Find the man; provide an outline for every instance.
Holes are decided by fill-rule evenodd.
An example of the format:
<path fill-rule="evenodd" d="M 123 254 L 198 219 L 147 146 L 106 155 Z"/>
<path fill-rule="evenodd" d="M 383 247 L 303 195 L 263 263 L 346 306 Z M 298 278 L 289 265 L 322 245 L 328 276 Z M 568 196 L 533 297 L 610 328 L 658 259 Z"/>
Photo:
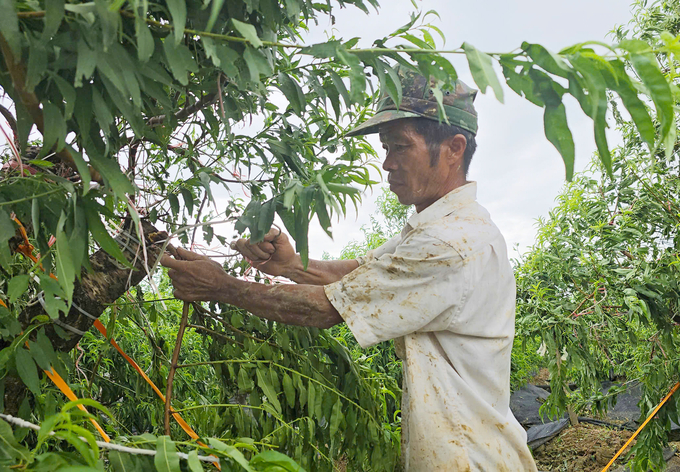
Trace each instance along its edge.
<path fill-rule="evenodd" d="M 476 93 L 459 81 L 454 91 L 443 96 L 444 110 L 450 124 L 440 123 L 437 103 L 428 79 L 412 73 L 402 73 L 403 100 L 399 107 L 388 97 L 382 98 L 375 116 L 348 134 L 355 135 L 378 132 L 387 155 L 383 164 L 391 188 L 402 204 L 415 206 L 416 211 L 400 234 L 357 261 L 310 261 L 307 271 L 285 235 L 271 230 L 262 243 L 253 244 L 241 238 L 234 246 L 259 269 L 271 275 L 287 277 L 299 285 L 266 285 L 246 282 L 228 276 L 219 265 L 189 251 L 179 251 L 185 262 L 165 256 L 162 261 L 174 283 L 176 297 L 185 300 L 215 300 L 239 306 L 258 316 L 285 323 L 326 328 L 345 321 L 363 348 L 392 338 L 404 367 L 404 393 L 402 405 L 402 457 L 405 469 L 411 472 L 454 471 L 537 471 L 527 446 L 525 433 L 509 410 L 510 358 L 514 333 L 515 283 L 502 235 L 476 200 L 476 183 L 466 181 L 468 167 L 476 146 L 477 116 L 472 103 Z"/>

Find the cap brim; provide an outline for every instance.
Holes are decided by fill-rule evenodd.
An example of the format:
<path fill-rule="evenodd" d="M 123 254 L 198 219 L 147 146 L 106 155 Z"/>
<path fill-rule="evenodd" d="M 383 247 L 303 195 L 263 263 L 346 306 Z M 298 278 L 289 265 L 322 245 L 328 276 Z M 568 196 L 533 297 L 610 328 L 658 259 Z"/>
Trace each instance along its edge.
<path fill-rule="evenodd" d="M 363 135 L 371 134 L 379 132 L 379 125 L 400 119 L 421 117 L 422 115 L 413 112 L 401 110 L 385 110 L 375 114 L 373 117 L 346 133 L 345 137 L 353 137 Z"/>

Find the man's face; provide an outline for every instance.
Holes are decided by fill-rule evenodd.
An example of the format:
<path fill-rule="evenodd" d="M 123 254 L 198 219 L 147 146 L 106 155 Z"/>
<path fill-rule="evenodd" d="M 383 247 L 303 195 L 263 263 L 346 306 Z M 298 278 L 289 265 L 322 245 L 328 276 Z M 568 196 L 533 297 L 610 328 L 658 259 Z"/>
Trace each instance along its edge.
<path fill-rule="evenodd" d="M 388 174 L 389 189 L 396 194 L 400 203 L 407 205 L 415 205 L 417 211 L 421 211 L 447 193 L 446 184 L 450 170 L 442 158 L 434 166 L 430 166 L 430 155 L 424 138 L 415 132 L 412 125 L 405 120 L 396 120 L 380 127 L 380 139 L 387 154 L 382 167 Z"/>

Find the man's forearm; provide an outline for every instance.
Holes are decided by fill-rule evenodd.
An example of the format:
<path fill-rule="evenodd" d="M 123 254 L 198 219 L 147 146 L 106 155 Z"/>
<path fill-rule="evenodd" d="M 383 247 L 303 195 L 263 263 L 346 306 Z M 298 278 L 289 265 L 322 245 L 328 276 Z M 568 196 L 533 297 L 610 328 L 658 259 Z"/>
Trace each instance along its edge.
<path fill-rule="evenodd" d="M 242 308 L 257 316 L 274 321 L 289 324 L 322 328 L 329 328 L 344 321 L 338 312 L 328 300 L 322 286 L 304 285 L 267 285 L 248 282 L 230 277 L 225 286 L 219 293 L 219 300 L 223 302 Z"/>
<path fill-rule="evenodd" d="M 299 284 L 316 285 L 326 285 L 336 282 L 359 266 L 357 260 L 340 260 L 326 261 L 310 260 L 306 271 L 298 254 L 295 264 L 291 269 L 284 274 L 285 277 Z"/>

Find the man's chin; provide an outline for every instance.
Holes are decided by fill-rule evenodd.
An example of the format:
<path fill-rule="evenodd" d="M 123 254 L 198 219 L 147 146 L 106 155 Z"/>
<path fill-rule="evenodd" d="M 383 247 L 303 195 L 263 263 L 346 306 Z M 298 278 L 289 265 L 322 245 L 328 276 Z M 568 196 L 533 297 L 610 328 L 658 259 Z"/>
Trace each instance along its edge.
<path fill-rule="evenodd" d="M 403 205 L 411 205 L 412 203 L 409 198 L 400 191 L 400 187 L 397 183 L 396 185 L 390 184 L 390 191 L 395 194 L 399 202 Z"/>

